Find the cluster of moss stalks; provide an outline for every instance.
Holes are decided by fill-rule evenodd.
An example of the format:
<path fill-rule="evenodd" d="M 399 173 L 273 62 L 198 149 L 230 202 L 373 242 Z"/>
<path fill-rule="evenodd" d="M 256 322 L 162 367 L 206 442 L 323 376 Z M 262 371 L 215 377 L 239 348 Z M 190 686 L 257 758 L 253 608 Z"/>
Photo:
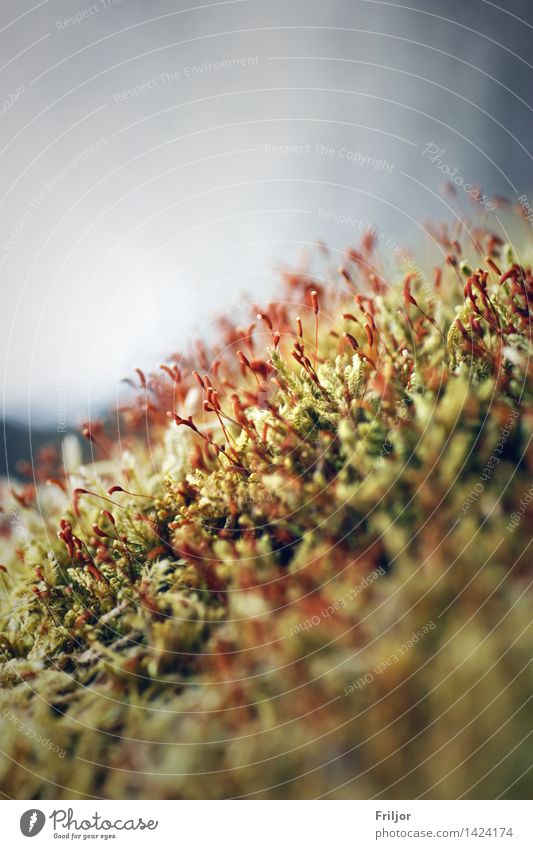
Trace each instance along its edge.
<path fill-rule="evenodd" d="M 531 458 L 530 269 L 498 235 L 478 227 L 458 233 L 438 232 L 444 260 L 427 278 L 414 266 L 388 273 L 371 236 L 345 254 L 340 270 L 286 272 L 278 300 L 253 312 L 251 325 L 222 320 L 216 340 L 204 340 L 149 375 L 137 369 L 134 400 L 120 412 L 120 438 L 111 438 L 102 423 L 87 423 L 82 430 L 93 449 L 93 463 L 77 462 L 72 444 L 57 458 L 48 450 L 33 464 L 29 483 L 3 487 L 1 550 L 0 789 L 9 798 L 371 798 L 529 797 L 533 789 L 530 752 L 533 642 L 529 507 Z"/>

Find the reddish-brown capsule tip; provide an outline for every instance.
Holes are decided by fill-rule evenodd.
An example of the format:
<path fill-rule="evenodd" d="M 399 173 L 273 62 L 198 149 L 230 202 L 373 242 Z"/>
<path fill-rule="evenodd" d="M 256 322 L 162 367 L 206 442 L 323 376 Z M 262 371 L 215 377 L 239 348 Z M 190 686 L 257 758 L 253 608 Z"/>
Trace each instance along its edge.
<path fill-rule="evenodd" d="M 119 492 L 130 495 L 134 497 L 142 497 L 149 498 L 153 499 L 154 497 L 140 493 L 136 493 L 126 490 L 122 487 L 118 485 L 114 485 L 108 489 L 108 494 L 111 495 L 117 492 Z"/>
<path fill-rule="evenodd" d="M 497 264 L 492 260 L 492 258 L 487 256 L 486 258 L 485 256 L 485 261 L 492 271 L 499 276 L 501 276 L 501 271 Z"/>
<path fill-rule="evenodd" d="M 181 373 L 177 365 L 174 364 L 172 367 L 168 366 L 165 364 L 160 364 L 159 368 L 163 370 L 173 381 L 177 383 L 181 381 Z"/>
<path fill-rule="evenodd" d="M 257 319 L 264 322 L 270 331 L 272 331 L 273 327 L 270 318 L 267 314 L 262 313 L 258 313 L 257 315 Z"/>
<path fill-rule="evenodd" d="M 197 371 L 193 370 L 192 374 L 198 383 L 202 390 L 205 390 L 205 385 L 203 380 Z"/>
<path fill-rule="evenodd" d="M 352 279 L 349 272 L 346 268 L 345 266 L 341 266 L 340 268 L 339 266 L 339 272 L 340 274 L 346 281 L 351 283 Z"/>
<path fill-rule="evenodd" d="M 143 372 L 140 368 L 135 368 L 135 371 L 139 377 L 140 383 L 141 383 L 141 387 L 145 389 L 147 387 L 147 383 L 146 378 Z"/>
<path fill-rule="evenodd" d="M 66 488 L 64 483 L 60 480 L 56 478 L 49 478 L 45 481 L 47 485 L 52 485 L 56 486 L 64 492 L 66 492 Z"/>
<path fill-rule="evenodd" d="M 94 563 L 91 562 L 87 564 L 87 570 L 91 575 L 94 579 L 101 582 L 105 580 L 103 575 L 101 571 L 96 567 Z"/>
<path fill-rule="evenodd" d="M 343 336 L 349 343 L 354 350 L 359 350 L 359 346 L 356 340 L 351 334 L 347 333 L 343 333 Z"/>

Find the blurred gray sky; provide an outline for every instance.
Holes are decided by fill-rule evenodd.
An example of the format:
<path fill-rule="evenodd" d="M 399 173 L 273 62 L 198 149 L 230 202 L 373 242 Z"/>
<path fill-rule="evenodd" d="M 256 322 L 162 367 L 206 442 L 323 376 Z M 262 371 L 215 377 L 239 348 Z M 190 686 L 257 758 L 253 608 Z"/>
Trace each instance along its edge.
<path fill-rule="evenodd" d="M 243 291 L 259 301 L 272 290 L 276 263 L 296 260 L 301 247 L 320 237 L 338 252 L 357 240 L 366 225 L 377 225 L 390 241 L 409 248 L 420 240 L 420 221 L 452 215 L 440 190 L 445 179 L 437 161 L 490 192 L 515 198 L 531 188 L 531 118 L 533 5 L 525 0 L 494 3 L 483 0 L 412 0 L 412 5 L 374 0 L 243 0 L 210 3 L 162 0 L 98 0 L 91 2 L 2 0 L 0 15 L 0 157 L 0 251 L 2 298 L 0 341 L 4 414 L 33 422 L 74 422 L 116 398 L 118 381 L 138 364 L 151 368 L 198 330 L 209 332 L 209 319 L 239 302 Z M 443 151 L 434 163 L 424 151 L 430 143 Z"/>

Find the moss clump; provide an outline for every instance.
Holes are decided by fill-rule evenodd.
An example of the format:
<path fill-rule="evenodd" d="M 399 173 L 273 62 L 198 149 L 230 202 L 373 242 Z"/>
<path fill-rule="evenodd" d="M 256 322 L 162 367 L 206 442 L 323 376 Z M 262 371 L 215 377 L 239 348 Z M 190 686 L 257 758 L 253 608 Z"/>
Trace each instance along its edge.
<path fill-rule="evenodd" d="M 296 273 L 286 274 L 281 295 L 246 328 L 223 322 L 218 340 L 147 376 L 138 370 L 135 401 L 121 412 L 121 441 L 111 440 L 96 422 L 83 427 L 94 450 L 94 462 L 84 467 L 71 458 L 55 470 L 48 455 L 35 468 L 36 483 L 4 496 L 1 616 L 1 791 L 16 798 L 375 797 L 525 797 L 533 791 L 529 759 L 532 632 L 527 500 L 531 459 L 528 449 L 531 426 L 530 312 L 533 278 L 529 268 L 505 257 L 499 238 L 480 230 L 468 242 L 468 273 L 458 272 L 458 257 L 450 257 L 431 287 L 416 274 L 385 282 L 370 238 L 349 255 L 338 281 Z"/>

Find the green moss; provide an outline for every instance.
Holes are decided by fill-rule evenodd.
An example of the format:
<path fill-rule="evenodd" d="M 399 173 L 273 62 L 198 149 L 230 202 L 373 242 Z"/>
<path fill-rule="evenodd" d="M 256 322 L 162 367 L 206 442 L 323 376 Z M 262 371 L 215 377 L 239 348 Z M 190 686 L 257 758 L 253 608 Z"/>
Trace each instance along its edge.
<path fill-rule="evenodd" d="M 515 264 L 502 276 L 471 247 L 464 300 L 458 298 L 454 267 L 447 266 L 435 292 L 412 276 L 385 284 L 376 278 L 371 246 L 365 260 L 349 272 L 359 282 L 352 292 L 296 274 L 288 275 L 279 298 L 246 330 L 225 323 L 211 351 L 199 346 L 196 377 L 190 360 L 140 379 L 139 394 L 122 416 L 120 445 L 107 444 L 96 424 L 85 429 L 99 457 L 91 466 L 56 471 L 60 486 L 40 484 L 3 501 L 7 518 L 2 541 L 1 654 L 2 711 L 0 789 L 16 798 L 281 797 L 481 797 L 530 795 L 527 705 L 533 693 L 529 662 L 533 645 L 527 515 L 522 506 L 529 486 L 531 413 L 530 326 L 531 271 Z M 327 318 L 316 307 L 327 300 Z"/>

